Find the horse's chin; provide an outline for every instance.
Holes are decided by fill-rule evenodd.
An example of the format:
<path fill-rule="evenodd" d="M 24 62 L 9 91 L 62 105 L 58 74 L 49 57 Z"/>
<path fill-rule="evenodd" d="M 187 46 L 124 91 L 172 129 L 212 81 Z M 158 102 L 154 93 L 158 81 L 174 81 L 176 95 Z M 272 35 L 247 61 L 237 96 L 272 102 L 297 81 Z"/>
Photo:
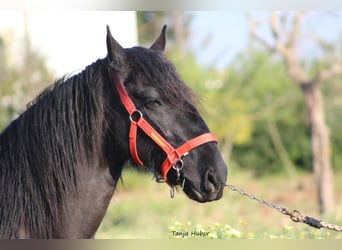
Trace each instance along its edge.
<path fill-rule="evenodd" d="M 220 199 L 222 197 L 223 191 L 220 191 L 216 193 L 204 193 L 200 191 L 192 184 L 189 181 L 185 183 L 183 190 L 184 192 L 188 197 L 189 198 L 198 202 L 203 203 L 212 201 Z"/>
<path fill-rule="evenodd" d="M 189 198 L 198 202 L 201 202 L 202 203 L 207 201 L 205 200 L 203 195 L 198 191 L 195 188 L 191 187 L 187 188 L 185 186 L 183 190 L 184 192 Z"/>

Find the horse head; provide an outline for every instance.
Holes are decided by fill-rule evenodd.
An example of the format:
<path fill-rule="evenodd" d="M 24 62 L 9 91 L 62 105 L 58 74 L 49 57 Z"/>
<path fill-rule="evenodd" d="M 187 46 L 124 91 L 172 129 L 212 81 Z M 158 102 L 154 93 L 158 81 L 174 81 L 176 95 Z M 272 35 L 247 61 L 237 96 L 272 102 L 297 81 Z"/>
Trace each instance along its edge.
<path fill-rule="evenodd" d="M 166 25 L 160 35 L 150 48 L 136 47 L 125 49 L 113 38 L 109 29 L 107 29 L 107 57 L 112 78 L 116 85 L 121 84 L 124 97 L 118 94 L 121 98 L 121 117 L 125 124 L 120 127 L 126 131 L 120 131 L 120 136 L 127 136 L 125 148 L 132 161 L 139 165 L 143 165 L 164 179 L 171 187 L 181 185 L 187 196 L 199 202 L 204 202 L 221 199 L 227 176 L 227 167 L 224 162 L 218 148 L 215 137 L 211 134 L 206 124 L 195 105 L 193 93 L 186 85 L 177 72 L 174 66 L 163 54 L 166 42 Z M 125 106 L 125 102 L 131 102 L 131 108 Z M 129 101 L 124 101 L 126 97 Z"/>

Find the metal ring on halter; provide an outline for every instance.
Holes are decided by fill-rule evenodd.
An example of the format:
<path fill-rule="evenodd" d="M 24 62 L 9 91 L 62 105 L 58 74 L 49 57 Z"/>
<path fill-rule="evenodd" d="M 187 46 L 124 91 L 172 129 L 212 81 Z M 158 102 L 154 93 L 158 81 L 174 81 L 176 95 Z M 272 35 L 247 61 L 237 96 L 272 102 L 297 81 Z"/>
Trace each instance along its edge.
<path fill-rule="evenodd" d="M 180 157 L 177 161 L 172 167 L 174 169 L 178 172 L 184 167 L 184 163 L 182 159 Z"/>
<path fill-rule="evenodd" d="M 143 115 L 141 111 L 139 110 L 135 110 L 129 117 L 130 121 L 133 122 L 137 122 L 139 119 L 143 117 Z M 133 119 L 133 115 L 135 114 L 139 114 L 138 115 L 137 119 Z"/>

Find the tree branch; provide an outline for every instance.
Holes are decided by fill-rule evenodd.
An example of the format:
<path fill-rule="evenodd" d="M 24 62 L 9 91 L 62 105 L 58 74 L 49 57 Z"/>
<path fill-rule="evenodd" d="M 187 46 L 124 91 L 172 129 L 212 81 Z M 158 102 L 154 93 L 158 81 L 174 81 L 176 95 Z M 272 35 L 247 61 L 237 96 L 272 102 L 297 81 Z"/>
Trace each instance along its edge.
<path fill-rule="evenodd" d="M 267 122 L 268 130 L 269 133 L 273 144 L 275 148 L 275 150 L 278 154 L 288 174 L 292 177 L 296 175 L 296 173 L 297 175 L 296 168 L 291 160 L 287 151 L 282 141 L 279 131 L 275 122 L 271 119 L 270 118 Z"/>
<path fill-rule="evenodd" d="M 298 40 L 301 31 L 301 25 L 306 12 L 302 11 L 296 13 L 294 17 L 286 39 L 287 43 L 282 40 L 282 34 L 285 30 L 285 25 L 283 21 L 282 23 L 278 12 L 273 12 L 270 18 L 265 21 L 268 22 L 274 41 L 274 46 L 270 43 L 257 32 L 257 27 L 261 26 L 265 20 L 253 20 L 251 15 L 248 11 L 247 16 L 249 18 L 250 30 L 251 33 L 254 38 L 272 52 L 277 52 L 282 55 L 287 66 L 289 75 L 295 83 L 303 87 L 308 85 L 319 84 L 334 76 L 342 73 L 342 63 L 337 63 L 333 65 L 329 69 L 321 70 L 317 73 L 315 77 L 311 77 L 301 64 L 297 54 Z"/>
<path fill-rule="evenodd" d="M 342 63 L 335 63 L 328 69 L 323 69 L 319 71 L 313 81 L 314 81 L 315 84 L 320 84 L 337 75 L 342 74 Z"/>
<path fill-rule="evenodd" d="M 298 46 L 297 42 L 300 35 L 300 28 L 302 20 L 304 16 L 304 12 L 298 12 L 295 16 L 289 33 L 287 37 L 287 44 L 282 43 L 279 33 L 275 38 L 276 40 L 277 50 L 283 57 L 287 66 L 289 75 L 295 82 L 301 86 L 310 82 L 310 77 L 304 69 L 299 60 L 297 56 L 297 52 L 296 50 Z M 273 11 L 271 22 L 271 26 L 275 33 L 279 32 L 280 28 L 279 27 L 279 17 L 277 13 Z"/>
<path fill-rule="evenodd" d="M 297 39 L 299 36 L 300 32 L 300 28 L 303 17 L 304 19 L 305 12 L 301 11 L 302 12 L 297 12 L 294 18 L 294 19 L 291 31 L 288 37 L 288 40 L 287 47 L 291 48 L 297 46 Z"/>
<path fill-rule="evenodd" d="M 270 23 L 271 25 L 271 29 L 275 42 L 275 49 L 279 52 L 283 53 L 285 48 L 283 43 L 281 39 L 280 24 L 279 16 L 278 12 L 272 12 L 271 17 Z"/>
<path fill-rule="evenodd" d="M 253 20 L 252 16 L 249 11 L 246 14 L 249 20 L 249 24 L 250 32 L 254 38 L 269 50 L 272 52 L 275 52 L 275 48 L 261 36 L 258 34 L 256 30 L 258 26 L 259 26 L 264 22 L 262 21 Z"/>

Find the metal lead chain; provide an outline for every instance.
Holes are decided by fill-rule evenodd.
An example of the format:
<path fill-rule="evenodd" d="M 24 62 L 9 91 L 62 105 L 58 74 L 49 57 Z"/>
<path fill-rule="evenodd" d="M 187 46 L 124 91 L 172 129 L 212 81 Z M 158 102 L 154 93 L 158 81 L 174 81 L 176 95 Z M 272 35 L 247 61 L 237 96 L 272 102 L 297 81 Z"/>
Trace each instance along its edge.
<path fill-rule="evenodd" d="M 323 228 L 336 231 L 338 232 L 342 232 L 342 227 L 340 226 L 324 222 L 315 218 L 307 216 L 303 216 L 298 210 L 295 210 L 291 211 L 286 208 L 265 200 L 258 197 L 239 188 L 233 185 L 229 184 L 224 185 L 234 191 L 238 192 L 240 194 L 258 202 L 263 205 L 265 205 L 278 211 L 281 213 L 290 217 L 292 221 L 297 222 L 304 223 L 312 227 L 319 228 L 317 229 Z"/>

